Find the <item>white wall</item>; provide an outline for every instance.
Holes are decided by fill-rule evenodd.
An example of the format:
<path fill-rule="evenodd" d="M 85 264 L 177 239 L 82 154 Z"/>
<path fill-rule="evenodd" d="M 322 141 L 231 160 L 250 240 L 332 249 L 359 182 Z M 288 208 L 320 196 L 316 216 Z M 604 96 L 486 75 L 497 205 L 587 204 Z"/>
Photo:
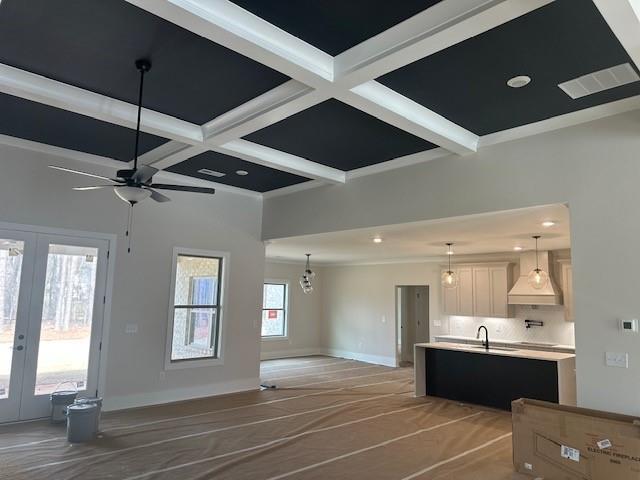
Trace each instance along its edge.
<path fill-rule="evenodd" d="M 284 339 L 264 339 L 261 343 L 261 358 L 265 359 L 272 358 L 278 358 L 316 354 L 320 353 L 320 325 L 322 318 L 322 304 L 321 297 L 324 273 L 322 269 L 312 266 L 317 275 L 313 282 L 314 290 L 312 294 L 305 295 L 299 285 L 299 278 L 305 267 L 305 263 L 295 264 L 266 261 L 264 279 L 285 280 L 289 282 L 288 336 Z"/>
<path fill-rule="evenodd" d="M 322 302 L 323 306 L 322 345 L 329 353 L 387 365 L 396 365 L 396 297 L 395 287 L 402 285 L 428 285 L 430 289 L 429 313 L 430 319 L 439 319 L 440 268 L 438 264 L 428 263 L 339 266 L 325 266 L 322 271 Z M 448 333 L 447 325 L 435 326 L 432 322 L 430 336 Z"/>
<path fill-rule="evenodd" d="M 421 164 L 370 176 L 353 179 L 344 185 L 323 187 L 265 200 L 262 235 L 266 239 L 457 216 L 556 203 L 568 203 L 570 208 L 573 270 L 575 298 L 578 402 L 581 406 L 640 415 L 640 335 L 623 335 L 618 331 L 617 318 L 637 318 L 640 314 L 640 296 L 637 292 L 637 273 L 640 269 L 640 222 L 637 211 L 640 200 L 640 112 L 636 111 L 577 126 L 480 149 L 476 155 L 444 157 Z M 629 369 L 605 367 L 605 351 L 629 352 Z"/>
<path fill-rule="evenodd" d="M 147 200 L 136 207 L 133 254 L 128 255 L 123 235 L 128 207 L 109 190 L 82 192 L 71 191 L 71 187 L 92 184 L 92 180 L 48 169 L 47 165 L 54 164 L 102 174 L 114 174 L 113 170 L 32 151 L 0 146 L 0 221 L 70 229 L 118 234 L 117 252 L 110 332 L 106 344 L 106 387 L 104 392 L 106 408 L 119 408 L 254 388 L 258 386 L 259 320 L 264 272 L 264 246 L 260 239 L 261 217 L 261 199 L 225 192 L 208 197 L 171 192 L 172 203 L 160 204 Z M 167 327 L 172 250 L 174 246 L 230 251 L 229 294 L 223 335 L 224 347 L 224 366 L 192 368 L 163 372 Z M 135 334 L 125 334 L 126 323 L 137 323 L 140 330 Z"/>

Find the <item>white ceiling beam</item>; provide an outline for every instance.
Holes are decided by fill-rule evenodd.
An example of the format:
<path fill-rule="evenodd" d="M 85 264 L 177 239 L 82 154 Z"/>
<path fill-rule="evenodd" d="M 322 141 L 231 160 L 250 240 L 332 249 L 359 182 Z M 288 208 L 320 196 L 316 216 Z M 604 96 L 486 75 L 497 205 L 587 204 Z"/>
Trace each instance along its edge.
<path fill-rule="evenodd" d="M 0 91 L 4 93 L 69 111 L 121 126 L 135 129 L 137 118 L 137 106 L 25 71 L 0 63 Z M 148 109 L 143 109 L 141 120 L 141 130 L 151 134 L 178 141 L 193 144 L 197 144 L 203 142 L 203 134 L 200 126 Z"/>
<path fill-rule="evenodd" d="M 346 183 L 346 175 L 343 171 L 330 167 L 293 155 L 258 144 L 239 139 L 227 143 L 221 146 L 212 147 L 212 150 L 230 155 L 261 165 L 317 180 L 321 180 L 327 183 L 338 184 Z"/>
<path fill-rule="evenodd" d="M 462 155 L 475 152 L 478 144 L 478 136 L 421 105 L 401 95 L 376 81 L 369 81 L 343 93 L 338 94 L 338 98 L 342 101 L 382 120 L 389 124 L 413 134 L 430 142 Z"/>
<path fill-rule="evenodd" d="M 443 0 L 426 10 L 357 45 L 335 57 L 334 64 L 334 82 L 346 88 L 350 88 L 371 80 L 468 39 L 498 26 L 552 2 L 554 0 Z"/>
<path fill-rule="evenodd" d="M 227 0 L 126 0 L 130 3 L 155 15 L 283 73 L 310 86 L 317 86 L 333 79 L 333 57 L 234 4 Z"/>
<path fill-rule="evenodd" d="M 607 23 L 629 55 L 637 67 L 640 68 L 640 0 L 593 0 L 596 6 Z"/>

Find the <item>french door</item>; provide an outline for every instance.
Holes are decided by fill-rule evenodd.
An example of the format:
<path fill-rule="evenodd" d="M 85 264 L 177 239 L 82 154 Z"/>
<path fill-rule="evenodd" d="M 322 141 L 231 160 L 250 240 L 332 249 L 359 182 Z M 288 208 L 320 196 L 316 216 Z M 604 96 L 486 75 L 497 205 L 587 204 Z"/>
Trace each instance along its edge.
<path fill-rule="evenodd" d="M 80 393 L 93 396 L 97 391 L 105 292 L 106 286 L 108 241 L 99 239 L 0 229 L 0 422 L 38 418 L 49 415 L 49 395 L 57 389 L 77 389 Z"/>

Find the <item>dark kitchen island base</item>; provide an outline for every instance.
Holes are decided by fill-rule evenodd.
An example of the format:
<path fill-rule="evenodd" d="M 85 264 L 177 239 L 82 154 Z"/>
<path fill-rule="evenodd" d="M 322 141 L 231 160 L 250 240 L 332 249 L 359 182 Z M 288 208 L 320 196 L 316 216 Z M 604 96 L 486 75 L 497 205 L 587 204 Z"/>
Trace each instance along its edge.
<path fill-rule="evenodd" d="M 571 405 L 575 405 L 575 355 L 553 352 L 518 350 L 509 351 L 499 350 L 486 350 L 468 345 L 434 343 L 432 344 L 416 344 L 415 349 L 416 396 L 425 395 L 440 397 L 462 402 L 486 406 L 510 411 L 512 399 L 527 398 Z"/>

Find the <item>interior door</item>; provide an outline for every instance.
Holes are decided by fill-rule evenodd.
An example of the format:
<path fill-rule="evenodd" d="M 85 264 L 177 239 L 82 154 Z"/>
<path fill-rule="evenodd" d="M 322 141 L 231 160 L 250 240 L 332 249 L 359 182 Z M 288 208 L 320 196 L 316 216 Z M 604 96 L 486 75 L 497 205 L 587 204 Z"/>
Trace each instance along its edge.
<path fill-rule="evenodd" d="M 14 332 L 12 365 L 9 370 L 10 386 L 5 410 L 0 410 L 0 421 L 22 420 L 48 416 L 50 407 L 49 395 L 58 388 L 77 389 L 82 394 L 93 396 L 97 393 L 98 374 L 106 282 L 108 241 L 98 239 L 43 234 L 35 234 L 32 249 L 25 248 L 19 298 L 19 313 L 16 317 Z"/>

